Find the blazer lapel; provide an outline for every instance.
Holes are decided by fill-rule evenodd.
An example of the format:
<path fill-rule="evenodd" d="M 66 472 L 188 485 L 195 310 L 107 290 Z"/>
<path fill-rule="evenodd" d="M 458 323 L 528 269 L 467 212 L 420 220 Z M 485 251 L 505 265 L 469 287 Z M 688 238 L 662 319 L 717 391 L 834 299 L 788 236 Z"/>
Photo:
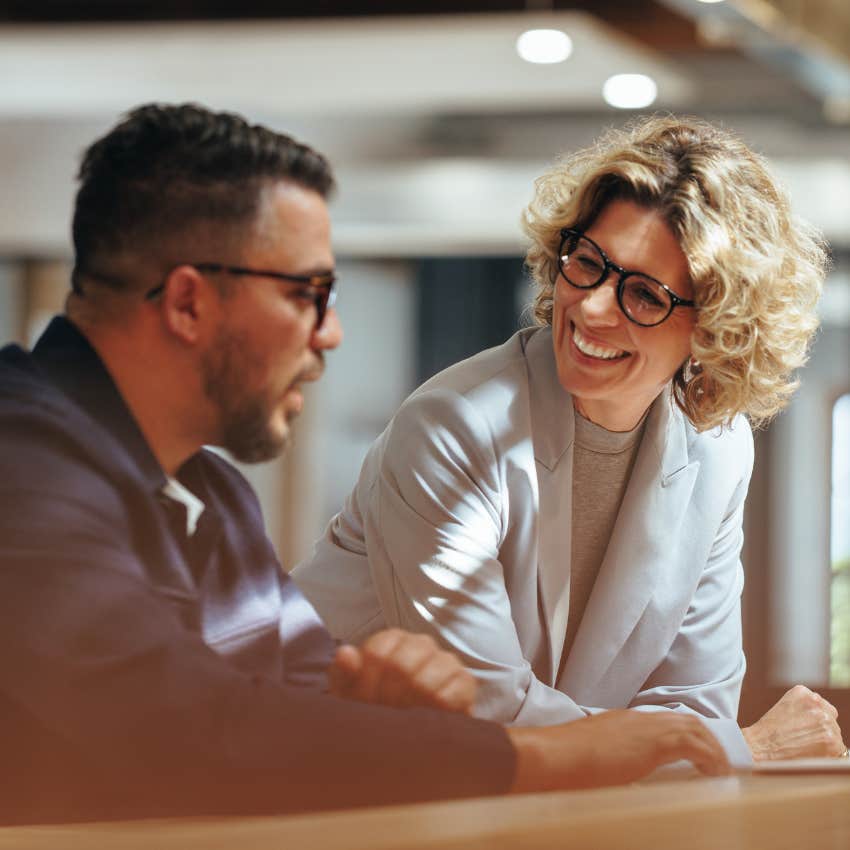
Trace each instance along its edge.
<path fill-rule="evenodd" d="M 666 389 L 653 404 L 635 464 L 604 559 L 558 686 L 580 703 L 592 695 L 596 699 L 607 690 L 605 679 L 615 659 L 634 630 L 657 586 L 675 567 L 670 538 L 677 533 L 690 499 L 699 466 L 698 462 L 689 463 L 685 419 L 674 410 L 670 392 Z M 616 682 L 606 683 L 616 690 Z"/>
<path fill-rule="evenodd" d="M 528 365 L 532 435 L 538 486 L 538 550 L 537 579 L 548 657 L 545 667 L 548 685 L 554 684 L 560 662 L 569 608 L 569 592 L 572 498 L 572 447 L 574 436 L 574 415 L 571 396 L 561 387 L 552 348 L 551 330 L 543 329 L 530 336 L 524 349 Z"/>

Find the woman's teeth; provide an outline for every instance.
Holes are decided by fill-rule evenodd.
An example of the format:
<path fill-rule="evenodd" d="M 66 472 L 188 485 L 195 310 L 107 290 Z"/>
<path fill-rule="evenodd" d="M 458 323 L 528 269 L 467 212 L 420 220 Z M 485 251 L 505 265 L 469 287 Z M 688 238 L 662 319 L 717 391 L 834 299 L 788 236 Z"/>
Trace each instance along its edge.
<path fill-rule="evenodd" d="M 577 348 L 585 355 L 600 359 L 610 360 L 628 356 L 628 352 L 619 349 L 607 348 L 591 342 L 582 336 L 578 328 L 574 326 L 573 331 L 573 339 Z"/>

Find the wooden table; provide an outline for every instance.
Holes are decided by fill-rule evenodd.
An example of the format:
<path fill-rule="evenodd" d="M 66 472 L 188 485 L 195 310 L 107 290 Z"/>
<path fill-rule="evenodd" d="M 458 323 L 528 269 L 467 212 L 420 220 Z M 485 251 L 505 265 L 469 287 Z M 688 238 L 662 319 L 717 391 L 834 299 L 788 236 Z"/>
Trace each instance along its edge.
<path fill-rule="evenodd" d="M 829 776 L 753 776 L 656 782 L 621 788 L 496 798 L 286 817 L 169 820 L 0 829 L 0 848 L 11 850 L 203 850 L 391 850 L 447 850 L 464 847 L 479 850 L 570 848 L 585 850 L 666 850 L 847 850 L 850 846 L 850 774 Z"/>

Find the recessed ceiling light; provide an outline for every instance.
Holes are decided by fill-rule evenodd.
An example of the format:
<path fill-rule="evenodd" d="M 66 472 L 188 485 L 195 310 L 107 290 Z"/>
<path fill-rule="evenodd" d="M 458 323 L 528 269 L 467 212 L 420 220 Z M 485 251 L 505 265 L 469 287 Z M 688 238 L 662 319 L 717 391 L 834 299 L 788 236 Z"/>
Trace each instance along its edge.
<path fill-rule="evenodd" d="M 603 87 L 603 97 L 608 104 L 617 108 L 630 109 L 637 109 L 646 107 L 652 104 L 657 96 L 657 85 L 653 79 L 643 74 L 618 74 L 608 78 Z"/>
<path fill-rule="evenodd" d="M 526 61 L 539 64 L 551 64 L 565 61 L 572 53 L 572 41 L 568 35 L 560 30 L 550 29 L 533 29 L 522 33 L 517 39 L 516 48 L 520 57 Z"/>
<path fill-rule="evenodd" d="M 724 2 L 724 0 L 699 0 L 699 2 L 710 4 Z"/>

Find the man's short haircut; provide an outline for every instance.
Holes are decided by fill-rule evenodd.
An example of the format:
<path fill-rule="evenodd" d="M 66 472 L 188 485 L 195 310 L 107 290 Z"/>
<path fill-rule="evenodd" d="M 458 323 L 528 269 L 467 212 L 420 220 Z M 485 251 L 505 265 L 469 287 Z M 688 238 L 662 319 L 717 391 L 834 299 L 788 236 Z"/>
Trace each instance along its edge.
<path fill-rule="evenodd" d="M 78 175 L 79 185 L 73 219 L 75 262 L 71 283 L 78 293 L 82 279 L 89 277 L 118 291 L 130 284 L 110 275 L 110 262 L 120 256 L 156 256 L 168 245 L 202 227 L 222 236 L 253 222 L 258 211 L 263 187 L 274 181 L 289 181 L 327 198 L 335 184 L 329 163 L 321 154 L 283 134 L 252 124 L 235 114 L 213 112 L 194 104 L 173 105 L 147 104 L 130 111 L 119 124 L 85 150 Z"/>

